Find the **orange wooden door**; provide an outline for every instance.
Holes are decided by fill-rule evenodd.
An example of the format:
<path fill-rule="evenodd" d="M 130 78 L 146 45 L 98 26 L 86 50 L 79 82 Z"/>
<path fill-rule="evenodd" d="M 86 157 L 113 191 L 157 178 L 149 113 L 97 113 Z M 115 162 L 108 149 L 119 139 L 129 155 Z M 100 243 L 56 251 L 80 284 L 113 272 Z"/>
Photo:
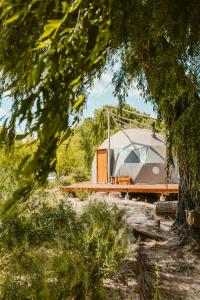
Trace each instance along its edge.
<path fill-rule="evenodd" d="M 107 149 L 98 149 L 96 153 L 96 157 L 97 165 L 96 164 L 97 170 L 97 182 L 101 183 L 108 182 L 108 156 Z"/>

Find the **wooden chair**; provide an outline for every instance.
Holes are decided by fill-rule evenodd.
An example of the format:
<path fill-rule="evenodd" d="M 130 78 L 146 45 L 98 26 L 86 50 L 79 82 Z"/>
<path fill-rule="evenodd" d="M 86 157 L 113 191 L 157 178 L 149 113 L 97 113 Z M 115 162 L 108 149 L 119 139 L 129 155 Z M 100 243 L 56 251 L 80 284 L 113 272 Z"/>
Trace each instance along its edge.
<path fill-rule="evenodd" d="M 132 183 L 132 180 L 130 176 L 118 176 L 118 184 L 123 185 L 128 185 Z"/>

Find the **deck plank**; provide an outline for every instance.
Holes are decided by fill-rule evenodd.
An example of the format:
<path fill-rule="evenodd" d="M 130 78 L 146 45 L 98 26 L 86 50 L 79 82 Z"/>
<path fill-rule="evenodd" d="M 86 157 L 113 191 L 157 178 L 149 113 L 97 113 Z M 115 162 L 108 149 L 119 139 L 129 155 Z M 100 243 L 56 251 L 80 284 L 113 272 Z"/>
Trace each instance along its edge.
<path fill-rule="evenodd" d="M 169 193 L 178 193 L 179 188 L 179 184 L 137 184 L 125 185 L 101 183 L 85 182 L 80 182 L 82 183 L 78 183 L 67 186 L 61 186 L 60 188 L 62 192 L 73 192 L 80 189 L 83 190 L 87 190 L 93 192 L 120 192 L 139 193 L 154 193 L 158 194 Z"/>

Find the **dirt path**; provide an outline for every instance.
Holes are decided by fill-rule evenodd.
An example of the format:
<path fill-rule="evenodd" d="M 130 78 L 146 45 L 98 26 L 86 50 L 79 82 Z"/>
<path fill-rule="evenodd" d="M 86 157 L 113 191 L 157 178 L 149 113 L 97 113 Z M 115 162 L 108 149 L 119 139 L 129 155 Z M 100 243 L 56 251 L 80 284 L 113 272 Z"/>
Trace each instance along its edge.
<path fill-rule="evenodd" d="M 119 272 L 114 275 L 112 279 L 105 280 L 104 284 L 108 292 L 108 299 L 136 300 L 139 299 L 146 300 L 157 299 L 168 300 L 200 300 L 200 253 L 189 245 L 184 247 L 180 245 L 178 240 L 171 230 L 172 219 L 159 218 L 160 222 L 160 228 L 157 227 L 157 217 L 155 211 L 155 205 L 148 203 L 122 199 L 118 197 L 110 196 L 102 194 L 92 196 L 88 201 L 80 201 L 74 198 L 69 199 L 74 209 L 80 214 L 89 201 L 97 200 L 98 201 L 105 201 L 111 205 L 115 204 L 120 208 L 125 209 L 127 213 L 126 215 L 125 222 L 129 230 L 130 250 L 130 256 L 124 262 Z M 141 239 L 137 240 L 136 236 L 140 231 L 141 235 Z M 149 238 L 148 233 L 153 234 L 154 238 Z"/>

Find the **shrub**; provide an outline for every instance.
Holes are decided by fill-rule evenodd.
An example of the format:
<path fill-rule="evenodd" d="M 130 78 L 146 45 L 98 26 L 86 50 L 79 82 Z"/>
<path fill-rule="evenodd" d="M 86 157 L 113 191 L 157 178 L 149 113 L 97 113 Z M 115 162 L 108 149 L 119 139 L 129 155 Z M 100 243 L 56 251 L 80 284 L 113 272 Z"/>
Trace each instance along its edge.
<path fill-rule="evenodd" d="M 47 188 L 50 189 L 56 188 L 60 185 L 70 185 L 74 183 L 80 182 L 87 181 L 89 180 L 89 176 L 87 172 L 86 171 L 81 169 L 76 169 L 74 168 L 69 171 L 68 175 L 63 175 L 59 177 L 59 176 L 53 181 L 49 181 L 47 184 Z"/>
<path fill-rule="evenodd" d="M 17 213 L 12 218 L 3 221 L 0 230 L 0 249 L 3 279 L 0 283 L 0 299 L 48 299 L 75 299 L 80 300 L 105 299 L 102 286 L 102 279 L 111 275 L 118 267 L 120 262 L 126 254 L 127 250 L 127 239 L 125 230 L 123 224 L 123 212 L 115 207 L 110 208 L 107 204 L 94 202 L 87 207 L 81 216 L 77 216 L 69 204 L 61 202 L 58 206 L 53 208 L 47 205 L 40 204 L 32 209 L 29 213 Z"/>
<path fill-rule="evenodd" d="M 74 169 L 73 174 L 74 181 L 77 182 L 88 181 L 89 179 L 89 177 L 87 171 L 79 169 Z"/>
<path fill-rule="evenodd" d="M 77 198 L 81 201 L 87 200 L 89 198 L 90 194 L 90 192 L 88 190 L 84 189 L 76 189 L 74 193 L 76 198 Z"/>

